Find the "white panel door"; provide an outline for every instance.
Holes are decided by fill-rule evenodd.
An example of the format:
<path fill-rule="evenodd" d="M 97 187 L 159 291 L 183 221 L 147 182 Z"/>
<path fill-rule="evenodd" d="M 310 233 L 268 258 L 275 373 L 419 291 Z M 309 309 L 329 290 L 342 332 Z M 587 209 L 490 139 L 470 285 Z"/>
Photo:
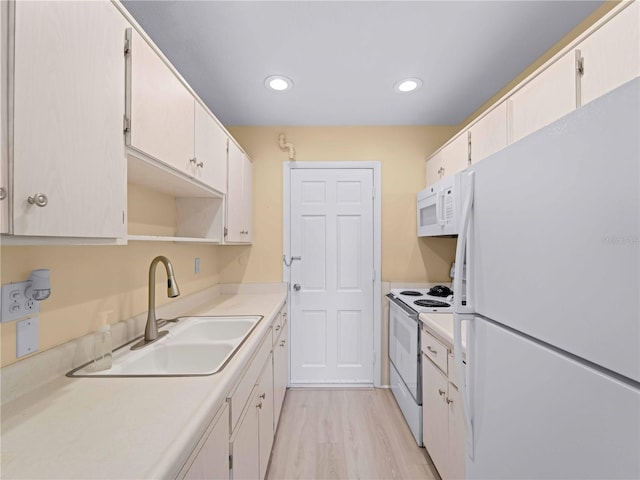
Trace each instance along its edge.
<path fill-rule="evenodd" d="M 291 169 L 291 255 L 303 257 L 301 261 L 294 261 L 291 268 L 291 383 L 373 383 L 373 171 L 369 169 Z"/>

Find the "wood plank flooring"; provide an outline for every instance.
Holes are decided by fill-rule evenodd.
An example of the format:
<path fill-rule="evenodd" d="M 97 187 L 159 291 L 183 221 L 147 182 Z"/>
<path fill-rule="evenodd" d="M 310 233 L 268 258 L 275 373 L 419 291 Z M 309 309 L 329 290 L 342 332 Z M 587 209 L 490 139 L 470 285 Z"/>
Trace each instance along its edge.
<path fill-rule="evenodd" d="M 267 475 L 267 480 L 302 479 L 306 480 L 343 479 L 440 479 L 424 450 L 417 446 L 389 389 L 288 389 L 280 420 Z"/>

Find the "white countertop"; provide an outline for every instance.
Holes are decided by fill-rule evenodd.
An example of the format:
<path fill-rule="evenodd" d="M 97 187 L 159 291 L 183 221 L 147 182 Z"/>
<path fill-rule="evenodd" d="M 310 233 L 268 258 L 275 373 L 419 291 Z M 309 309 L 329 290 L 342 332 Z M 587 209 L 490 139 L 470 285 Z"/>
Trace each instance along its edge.
<path fill-rule="evenodd" d="M 126 479 L 175 478 L 229 392 L 251 359 L 286 297 L 285 291 L 278 293 L 219 295 L 194 310 L 184 311 L 184 315 L 264 315 L 263 319 L 222 372 L 210 376 L 190 377 L 108 378 L 76 378 L 60 377 L 2 405 L 2 438 L 1 469 L 3 478 Z"/>
<path fill-rule="evenodd" d="M 453 351 L 454 347 L 453 333 L 454 329 L 453 324 L 453 315 L 445 313 L 419 313 L 419 319 L 427 330 L 446 345 Z M 462 323 L 462 341 L 463 353 L 466 352 L 466 323 Z"/>

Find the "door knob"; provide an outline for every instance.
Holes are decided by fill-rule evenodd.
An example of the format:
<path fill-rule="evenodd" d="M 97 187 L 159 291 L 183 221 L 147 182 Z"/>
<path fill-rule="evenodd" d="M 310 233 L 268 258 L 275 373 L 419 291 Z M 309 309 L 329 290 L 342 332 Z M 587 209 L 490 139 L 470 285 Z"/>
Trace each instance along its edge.
<path fill-rule="evenodd" d="M 295 291 L 300 291 L 301 287 L 301 285 L 296 283 L 293 287 Z"/>

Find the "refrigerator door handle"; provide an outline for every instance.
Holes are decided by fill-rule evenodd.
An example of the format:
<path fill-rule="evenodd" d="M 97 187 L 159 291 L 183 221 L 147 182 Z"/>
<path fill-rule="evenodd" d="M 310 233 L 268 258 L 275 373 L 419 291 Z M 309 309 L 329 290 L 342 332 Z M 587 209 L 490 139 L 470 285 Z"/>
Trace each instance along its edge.
<path fill-rule="evenodd" d="M 471 398 L 473 382 L 472 383 L 473 365 L 472 366 L 474 338 L 473 317 L 474 316 L 454 313 L 454 357 L 458 382 L 458 388 L 463 404 L 463 414 L 466 433 L 466 454 L 472 461 L 474 458 L 474 432 L 473 428 L 474 420 L 473 403 Z M 462 321 L 470 322 L 467 329 L 466 354 L 466 369 L 464 368 L 463 359 L 462 336 Z"/>
<path fill-rule="evenodd" d="M 466 295 L 464 295 L 466 300 L 466 305 L 462 305 L 463 295 L 463 275 L 465 271 L 465 255 L 467 248 L 467 244 L 469 228 L 471 217 L 474 193 L 474 172 L 470 172 L 461 178 L 461 183 L 464 183 L 465 196 L 462 209 L 460 230 L 457 242 L 455 260 L 455 266 L 456 270 L 454 280 L 454 311 L 457 313 L 473 313 L 473 306 L 471 305 L 470 284 L 470 278 L 466 278 Z M 470 277 L 471 270 L 469 265 L 466 270 L 467 277 Z"/>

